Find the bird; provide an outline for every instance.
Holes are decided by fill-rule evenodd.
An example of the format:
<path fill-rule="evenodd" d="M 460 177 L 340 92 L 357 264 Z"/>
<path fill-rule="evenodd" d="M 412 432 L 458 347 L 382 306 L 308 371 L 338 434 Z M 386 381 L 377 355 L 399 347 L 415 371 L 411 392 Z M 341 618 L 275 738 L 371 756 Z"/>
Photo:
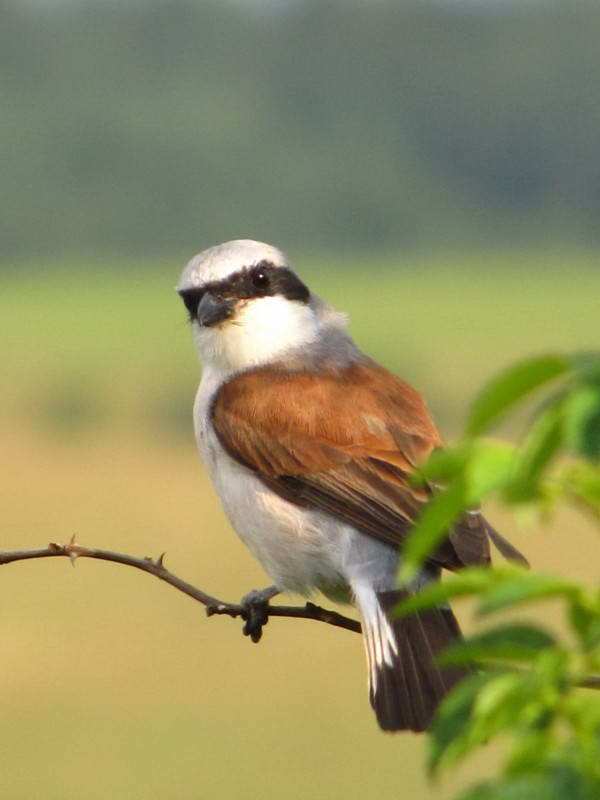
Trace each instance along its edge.
<path fill-rule="evenodd" d="M 409 586 L 398 587 L 397 577 L 403 546 L 416 519 L 436 487 L 417 488 L 410 475 L 443 443 L 419 392 L 362 352 L 347 332 L 347 317 L 308 289 L 279 248 L 258 241 L 238 239 L 207 248 L 189 260 L 176 287 L 191 321 L 193 340 L 202 362 L 202 375 L 193 408 L 194 430 L 200 454 L 230 523 L 273 581 L 272 588 L 251 592 L 245 600 L 259 608 L 281 591 L 310 596 L 316 591 L 335 601 L 353 603 L 360 617 L 367 660 L 369 698 L 382 731 L 429 730 L 438 704 L 466 674 L 465 668 L 439 666 L 435 655 L 461 637 L 460 626 L 448 605 L 398 618 L 390 613 L 402 599 L 440 577 L 440 571 L 490 563 L 490 539 L 505 557 L 523 562 L 523 556 L 491 526 L 477 508 L 458 520 Z"/>

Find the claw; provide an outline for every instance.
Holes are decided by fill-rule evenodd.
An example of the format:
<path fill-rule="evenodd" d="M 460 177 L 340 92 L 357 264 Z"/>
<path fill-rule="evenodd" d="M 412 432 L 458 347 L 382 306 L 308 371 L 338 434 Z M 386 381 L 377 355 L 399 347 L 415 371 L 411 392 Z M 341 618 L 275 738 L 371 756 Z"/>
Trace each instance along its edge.
<path fill-rule="evenodd" d="M 241 615 L 244 621 L 243 632 L 244 636 L 249 636 L 254 643 L 258 643 L 261 639 L 264 625 L 268 624 L 269 616 L 268 606 L 270 599 L 278 593 L 277 587 L 268 587 L 267 589 L 261 590 L 253 590 L 243 597 L 241 601 L 242 610 Z"/>

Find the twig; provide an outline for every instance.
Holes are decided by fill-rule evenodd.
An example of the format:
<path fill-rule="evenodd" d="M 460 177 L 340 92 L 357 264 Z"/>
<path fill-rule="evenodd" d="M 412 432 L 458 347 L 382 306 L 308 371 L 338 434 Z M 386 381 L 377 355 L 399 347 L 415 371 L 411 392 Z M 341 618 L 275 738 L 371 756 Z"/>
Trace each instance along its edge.
<path fill-rule="evenodd" d="M 135 568 L 152 575 L 167 583 L 205 606 L 207 616 L 226 615 L 234 618 L 246 616 L 246 609 L 240 604 L 227 603 L 186 582 L 168 570 L 164 565 L 164 552 L 155 560 L 149 557 L 142 558 L 100 549 L 85 547 L 77 543 L 74 536 L 68 544 L 62 545 L 51 542 L 46 549 L 20 551 L 0 552 L 0 565 L 26 560 L 59 557 L 68 557 L 72 564 L 80 557 L 112 562 Z M 267 604 L 264 609 L 266 616 L 285 617 L 314 620 L 355 632 L 361 633 L 361 626 L 359 622 L 335 612 L 308 602 L 303 606 L 274 606 Z M 580 688 L 600 690 L 600 675 L 592 675 L 585 678 L 578 684 Z"/>
<path fill-rule="evenodd" d="M 77 543 L 73 537 L 68 544 L 62 545 L 51 542 L 46 549 L 20 551 L 0 552 L 0 565 L 26 560 L 56 557 L 68 557 L 73 564 L 78 557 L 89 558 L 116 563 L 135 568 L 152 575 L 167 583 L 205 606 L 207 616 L 226 615 L 235 618 L 245 615 L 245 610 L 241 604 L 228 603 L 206 593 L 175 575 L 164 566 L 164 553 L 155 560 L 149 557 L 137 557 L 101 549 L 85 547 Z M 355 632 L 361 633 L 361 627 L 359 622 L 335 612 L 309 602 L 302 606 L 278 606 L 266 605 L 265 612 L 267 616 L 286 617 L 314 620 Z"/>

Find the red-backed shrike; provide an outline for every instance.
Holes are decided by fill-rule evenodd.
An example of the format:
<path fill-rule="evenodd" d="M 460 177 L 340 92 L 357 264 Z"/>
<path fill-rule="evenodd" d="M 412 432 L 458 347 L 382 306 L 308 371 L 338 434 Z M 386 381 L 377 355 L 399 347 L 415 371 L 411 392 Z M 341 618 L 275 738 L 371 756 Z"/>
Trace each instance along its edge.
<path fill-rule="evenodd" d="M 412 387 L 363 354 L 346 332 L 346 318 L 312 293 L 289 266 L 283 253 L 270 245 L 239 239 L 203 251 L 187 264 L 177 287 L 191 318 L 194 340 L 204 367 L 194 407 L 195 430 L 200 452 L 231 523 L 274 581 L 276 589 L 308 595 L 316 589 L 332 599 L 354 601 L 361 617 L 369 672 L 369 697 L 383 730 L 425 730 L 442 698 L 463 675 L 463 670 L 439 668 L 434 655 L 461 634 L 449 606 L 393 620 L 387 614 L 406 592 L 397 588 L 396 575 L 403 543 L 429 492 L 414 489 L 407 476 L 442 442 L 421 397 Z M 510 558 L 521 557 L 475 510 L 459 521 L 429 560 L 411 590 L 439 577 L 440 570 L 490 562 L 489 538 Z"/>

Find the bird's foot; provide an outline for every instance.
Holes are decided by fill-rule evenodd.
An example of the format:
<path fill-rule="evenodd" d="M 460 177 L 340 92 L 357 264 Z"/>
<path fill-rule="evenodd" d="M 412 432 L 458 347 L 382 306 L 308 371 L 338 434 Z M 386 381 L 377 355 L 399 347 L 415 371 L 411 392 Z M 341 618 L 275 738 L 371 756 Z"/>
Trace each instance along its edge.
<path fill-rule="evenodd" d="M 242 598 L 240 604 L 242 608 L 241 616 L 244 621 L 243 632 L 244 636 L 250 636 L 251 640 L 255 643 L 259 642 L 262 636 L 262 632 L 263 626 L 267 624 L 269 618 L 268 607 L 270 599 L 279 593 L 278 587 L 272 586 L 265 589 L 259 590 L 252 590 Z"/>

